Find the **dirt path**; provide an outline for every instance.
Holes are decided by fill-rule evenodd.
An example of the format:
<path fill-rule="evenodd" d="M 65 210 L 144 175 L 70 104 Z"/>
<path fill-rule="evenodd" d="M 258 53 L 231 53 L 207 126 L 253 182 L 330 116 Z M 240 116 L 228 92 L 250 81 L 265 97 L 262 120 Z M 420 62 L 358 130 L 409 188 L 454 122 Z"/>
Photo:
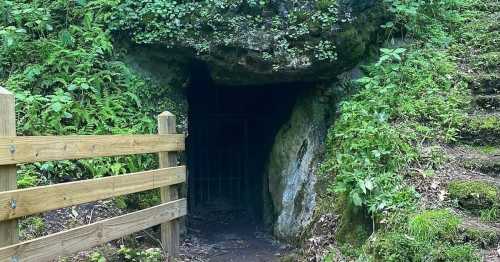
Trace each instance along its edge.
<path fill-rule="evenodd" d="M 241 261 L 252 262 L 266 262 L 279 261 L 281 257 L 289 253 L 290 249 L 289 246 L 280 243 L 273 239 L 269 233 L 265 232 L 264 227 L 248 216 L 244 213 L 233 211 L 222 211 L 213 213 L 208 216 L 191 216 L 189 225 L 187 237 L 183 242 L 181 250 L 181 257 L 180 261 L 202 261 L 225 262 L 233 261 L 237 262 Z"/>

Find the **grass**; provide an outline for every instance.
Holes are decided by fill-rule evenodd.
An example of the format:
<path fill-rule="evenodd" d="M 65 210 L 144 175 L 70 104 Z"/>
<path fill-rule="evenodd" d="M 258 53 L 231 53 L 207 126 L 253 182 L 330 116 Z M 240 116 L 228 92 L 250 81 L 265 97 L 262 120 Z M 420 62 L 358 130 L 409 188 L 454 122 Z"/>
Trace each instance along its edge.
<path fill-rule="evenodd" d="M 458 232 L 458 227 L 461 222 L 459 218 L 448 210 L 428 210 L 416 215 L 410 219 L 409 226 L 409 232 L 414 236 L 420 239 L 425 240 L 447 239 L 452 240 L 455 238 Z"/>

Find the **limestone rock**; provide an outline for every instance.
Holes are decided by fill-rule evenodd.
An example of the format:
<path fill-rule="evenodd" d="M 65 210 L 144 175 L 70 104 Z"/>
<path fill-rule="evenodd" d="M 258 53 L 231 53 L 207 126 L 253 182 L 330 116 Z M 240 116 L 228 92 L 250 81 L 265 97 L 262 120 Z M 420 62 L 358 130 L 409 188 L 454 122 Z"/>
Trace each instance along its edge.
<path fill-rule="evenodd" d="M 311 221 L 316 202 L 315 184 L 317 180 L 316 175 L 324 145 L 324 141 L 329 121 L 330 104 L 325 102 L 316 92 L 310 92 L 300 98 L 294 108 L 289 121 L 283 125 L 276 136 L 274 145 L 271 152 L 267 173 L 269 180 L 269 190 L 275 213 L 274 232 L 277 237 L 287 240 L 293 239 L 300 235 L 302 231 Z"/>

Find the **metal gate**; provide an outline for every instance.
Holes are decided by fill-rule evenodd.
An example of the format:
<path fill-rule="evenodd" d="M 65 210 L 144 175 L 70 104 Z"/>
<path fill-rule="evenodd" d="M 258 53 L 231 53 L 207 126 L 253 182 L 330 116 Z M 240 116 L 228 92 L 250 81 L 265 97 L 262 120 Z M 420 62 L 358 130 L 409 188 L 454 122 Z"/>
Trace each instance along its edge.
<path fill-rule="evenodd" d="M 196 148 L 188 153 L 189 176 L 188 179 L 189 187 L 188 192 L 190 200 L 190 210 L 199 205 L 209 205 L 212 203 L 223 203 L 231 205 L 234 208 L 248 202 L 252 188 L 250 184 L 249 169 L 249 146 L 248 119 L 240 115 L 209 115 L 191 119 L 190 123 L 197 126 L 190 127 L 190 133 L 188 137 L 188 147 Z"/>

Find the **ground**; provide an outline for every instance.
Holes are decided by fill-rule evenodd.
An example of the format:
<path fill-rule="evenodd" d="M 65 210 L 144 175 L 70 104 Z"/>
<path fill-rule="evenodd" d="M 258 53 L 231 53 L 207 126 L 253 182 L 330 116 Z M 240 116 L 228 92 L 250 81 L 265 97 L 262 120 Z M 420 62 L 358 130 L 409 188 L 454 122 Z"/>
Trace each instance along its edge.
<path fill-rule="evenodd" d="M 368 90 L 371 85 L 373 93 L 363 93 L 354 100 L 347 100 L 352 105 L 364 105 L 373 100 L 384 102 L 366 110 L 340 110 L 340 116 L 352 116 L 347 124 L 354 126 L 360 118 L 366 126 L 358 129 L 335 130 L 332 134 L 348 141 L 344 148 L 332 147 L 335 152 L 347 148 L 345 155 L 332 159 L 369 167 L 358 172 L 345 172 L 350 179 L 352 174 L 358 175 L 343 188 L 335 187 L 337 191 L 347 192 L 346 186 L 351 186 L 349 193 L 352 202 L 362 208 L 379 208 L 379 212 L 369 218 L 368 230 L 347 230 L 339 224 L 353 224 L 366 213 L 360 212 L 357 217 L 346 217 L 341 211 L 316 213 L 316 223 L 305 238 L 302 258 L 293 258 L 288 246 L 277 243 L 249 217 L 242 219 L 229 212 L 216 212 L 209 215 L 191 217 L 182 249 L 182 261 L 275 261 L 279 259 L 314 261 L 351 260 L 367 254 L 374 260 L 425 260 L 427 254 L 439 261 L 498 261 L 500 256 L 500 134 L 499 17 L 498 0 L 422 1 L 417 3 L 455 4 L 460 23 L 432 24 L 429 32 L 425 24 L 413 24 L 411 19 L 395 22 L 407 26 L 396 34 L 396 41 L 381 51 L 379 62 L 366 61 L 376 68 L 363 84 Z M 52 24 L 22 23 L 17 21 L 29 20 L 23 12 L 16 12 L 17 19 L 7 19 L 0 31 L 8 44 L 1 46 L 2 84 L 17 92 L 22 122 L 17 130 L 24 135 L 37 134 L 63 134 L 81 132 L 111 133 L 154 132 L 153 111 L 132 100 L 125 99 L 121 92 L 134 86 L 131 96 L 143 93 L 145 83 L 130 76 L 130 72 L 114 63 L 101 63 L 97 61 L 114 58 L 111 54 L 111 37 L 103 28 L 108 16 L 88 14 L 84 7 L 86 1 L 77 1 L 77 14 L 69 15 L 61 1 L 47 1 L 54 5 L 55 15 L 51 18 L 49 9 L 34 16 L 38 21 L 61 20 L 56 33 Z M 117 208 L 117 201 L 107 200 L 63 209 L 25 219 L 21 224 L 24 239 L 30 239 L 117 215 L 132 209 Z M 104 256 L 111 261 L 160 259 L 157 227 L 63 259 L 67 261 L 101 261 Z M 84 168 L 67 162 L 65 171 L 44 164 L 36 167 L 35 172 L 27 168 L 20 170 L 34 178 L 25 186 L 36 186 L 40 179 L 55 173 L 83 174 L 75 171 Z M 387 4 L 405 15 L 413 13 L 429 15 L 424 7 L 416 13 L 406 2 L 418 4 L 414 1 L 386 0 Z M 90 46 L 96 47 L 87 63 L 61 55 L 84 50 Z M 366 237 L 357 240 L 361 246 L 345 246 L 337 240 L 343 232 Z M 93 112 L 91 122 L 84 109 L 87 104 L 112 104 L 121 101 L 118 106 Z M 97 87 L 104 68 L 112 68 L 102 89 L 113 93 L 100 96 L 101 90 L 84 91 Z M 431 133 L 428 138 L 406 144 L 401 142 L 407 134 L 421 134 L 422 130 Z M 372 196 L 388 196 L 401 197 L 389 209 Z M 378 218 L 396 210 L 404 215 L 404 222 Z M 52 56 L 26 59 L 26 55 L 42 48 Z M 72 32 L 66 30 L 67 21 L 79 24 L 83 19 L 86 26 Z M 471 99 L 464 108 L 454 108 L 462 104 L 451 101 L 463 96 Z M 457 120 L 449 108 L 465 111 L 464 119 Z M 67 73 L 82 65 L 93 70 L 79 70 L 76 78 Z M 6 1 L 8 7 L 15 6 L 17 10 L 28 10 L 29 4 L 19 5 Z M 78 177 L 78 179 L 111 175 L 110 170 L 101 173 Z M 377 180 L 391 180 L 387 189 L 380 190 Z M 433 74 L 432 70 L 440 70 L 456 61 L 456 66 Z M 454 88 L 463 80 L 469 85 L 467 89 Z M 43 1 L 36 1 L 35 11 L 45 6 Z M 95 122 L 109 124 L 96 131 Z M 386 195 L 371 194 L 375 186 Z M 403 126 L 408 119 L 420 125 Z M 154 95 L 139 96 L 145 101 L 152 97 L 165 97 Z M 82 33 L 94 30 L 99 37 Z M 414 203 L 413 198 L 400 192 L 418 195 Z M 432 14 L 437 17 L 448 13 L 437 11 Z M 386 23 L 388 31 L 399 30 Z M 97 93 L 86 100 L 80 96 Z M 63 178 L 42 183 L 62 182 Z M 397 223 L 399 227 L 393 230 L 390 223 Z M 391 85 L 394 74 L 398 85 Z M 134 109 L 122 116 L 124 109 Z M 418 157 L 405 157 L 416 152 Z M 402 154 L 405 159 L 393 159 Z M 101 39 L 101 43 L 95 44 L 94 39 Z M 449 24 L 448 32 L 441 31 Z M 358 115 L 348 115 L 353 112 L 362 112 Z M 404 166 L 398 170 L 392 166 Z M 406 32 L 411 38 L 404 39 Z M 71 66 L 63 64 L 73 61 Z M 93 75 L 87 80 L 81 78 Z M 128 83 L 118 86 L 114 83 Z M 403 191 L 410 188 L 416 191 Z"/>
<path fill-rule="evenodd" d="M 247 214 L 237 211 L 218 211 L 200 216 L 190 216 L 192 222 L 188 229 L 188 236 L 182 243 L 180 261 L 203 261 L 226 262 L 234 261 L 263 262 L 267 262 L 280 261 L 280 259 L 290 253 L 290 246 L 280 243 L 273 238 L 265 228 L 257 223 Z"/>

